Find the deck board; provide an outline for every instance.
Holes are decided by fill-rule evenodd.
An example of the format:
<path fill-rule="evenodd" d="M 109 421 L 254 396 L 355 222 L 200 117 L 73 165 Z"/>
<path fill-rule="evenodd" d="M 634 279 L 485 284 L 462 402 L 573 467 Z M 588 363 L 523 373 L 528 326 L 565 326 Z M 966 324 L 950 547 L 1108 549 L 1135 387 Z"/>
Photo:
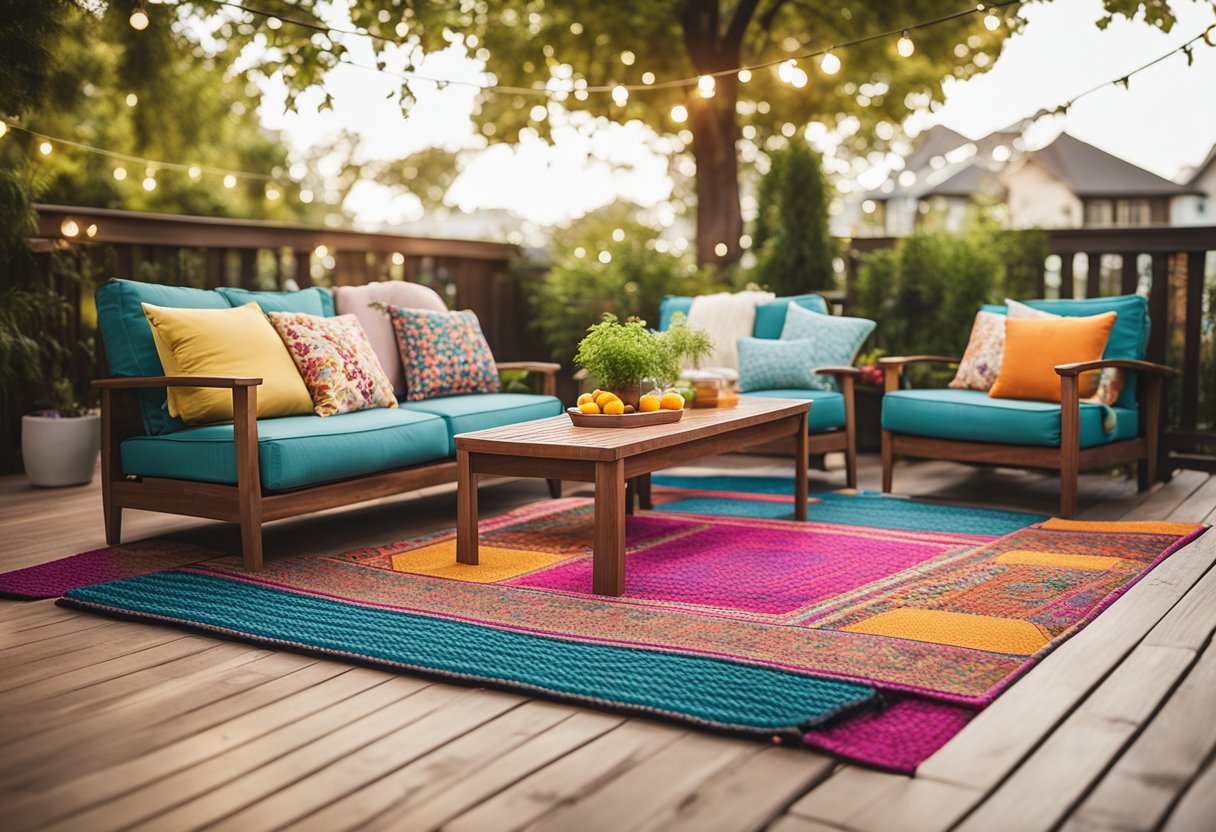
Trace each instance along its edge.
<path fill-rule="evenodd" d="M 7 829 L 402 829 L 494 830 L 535 829 L 763 829 L 782 831 L 1041 828 L 1092 829 L 1193 828 L 1216 813 L 1211 716 L 1216 654 L 1208 645 L 1216 626 L 1216 542 L 1204 539 L 1173 556 L 1002 696 L 910 778 L 837 763 L 819 754 L 724 737 L 674 725 L 211 639 L 149 624 L 111 621 L 44 602 L 0 602 L 0 805 Z M 267 556 L 347 550 L 450 526 L 456 513 L 450 486 L 268 525 Z M 97 486 L 35 492 L 14 477 L 0 483 L 0 571 L 103 545 Z M 932 500 L 1051 513 L 1058 501 L 1058 483 L 1047 475 L 924 461 L 898 467 L 896 489 Z M 1126 479 L 1087 474 L 1081 486 L 1082 517 L 1216 520 L 1216 478 L 1184 471 L 1145 495 Z M 124 540 L 164 534 L 226 552 L 240 546 L 232 525 L 128 511 Z M 540 482 L 499 483 L 482 492 L 483 517 L 546 497 Z M 780 462 L 733 456 L 712 462 L 732 471 L 763 464 L 766 474 L 786 470 Z M 863 457 L 859 485 L 876 489 L 879 472 L 872 457 Z M 1027 794 L 1049 794 L 1026 813 Z M 823 477 L 819 487 L 836 487 L 839 472 Z"/>

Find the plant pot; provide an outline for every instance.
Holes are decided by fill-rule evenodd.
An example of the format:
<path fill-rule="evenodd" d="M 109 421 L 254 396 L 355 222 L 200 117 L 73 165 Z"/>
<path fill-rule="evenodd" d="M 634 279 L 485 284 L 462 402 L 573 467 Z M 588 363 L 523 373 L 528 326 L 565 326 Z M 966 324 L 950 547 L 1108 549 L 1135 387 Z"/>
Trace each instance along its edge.
<path fill-rule="evenodd" d="M 28 415 L 22 417 L 22 453 L 25 471 L 34 486 L 55 487 L 90 483 L 93 479 L 100 451 L 100 416 L 60 417 Z"/>
<path fill-rule="evenodd" d="M 637 410 L 642 393 L 642 382 L 634 382 L 636 383 L 608 389 L 608 391 L 614 394 L 621 400 L 623 404 L 631 405 Z"/>

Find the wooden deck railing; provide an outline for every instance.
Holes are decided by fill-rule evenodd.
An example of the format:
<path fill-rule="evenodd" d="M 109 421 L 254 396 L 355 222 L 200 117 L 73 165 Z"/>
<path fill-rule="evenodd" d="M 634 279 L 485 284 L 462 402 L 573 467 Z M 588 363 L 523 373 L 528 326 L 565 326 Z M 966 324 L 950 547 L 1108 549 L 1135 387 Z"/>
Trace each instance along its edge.
<path fill-rule="evenodd" d="M 1040 274 L 1038 297 L 1085 298 L 1138 292 L 1147 296 L 1152 324 L 1147 353 L 1147 360 L 1169 364 L 1181 372 L 1166 397 L 1165 432 L 1162 444 L 1162 471 L 1183 467 L 1216 472 L 1216 305 L 1204 310 L 1216 292 L 1216 226 L 1048 230 L 1051 251 L 1060 261 Z M 848 274 L 855 274 L 859 257 L 870 251 L 894 246 L 897 238 L 858 238 L 849 243 Z"/>

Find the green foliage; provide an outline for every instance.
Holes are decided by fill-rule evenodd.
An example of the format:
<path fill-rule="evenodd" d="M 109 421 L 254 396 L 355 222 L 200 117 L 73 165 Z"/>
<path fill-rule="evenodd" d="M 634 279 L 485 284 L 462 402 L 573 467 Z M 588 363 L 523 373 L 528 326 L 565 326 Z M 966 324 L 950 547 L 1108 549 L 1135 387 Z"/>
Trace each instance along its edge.
<path fill-rule="evenodd" d="M 683 370 L 686 366 L 698 367 L 701 361 L 713 352 L 714 346 L 711 336 L 705 329 L 688 325 L 686 316 L 682 313 L 674 313 L 666 330 L 655 335 L 661 347 L 661 361 L 655 375 L 660 387 L 669 388 L 678 381 Z"/>
<path fill-rule="evenodd" d="M 579 344 L 574 359 L 575 364 L 593 375 L 600 386 L 609 389 L 621 387 L 655 377 L 663 370 L 666 358 L 659 341 L 640 319 L 633 318 L 622 323 L 613 315 L 606 313 L 602 321 L 589 327 L 586 335 Z"/>
<path fill-rule="evenodd" d="M 633 317 L 657 323 L 660 304 L 665 295 L 696 295 L 726 287 L 718 277 L 697 269 L 686 257 L 656 249 L 660 232 L 630 218 L 637 209 L 632 206 L 618 206 L 586 217 L 567 229 L 557 231 L 553 240 L 554 259 L 550 270 L 527 284 L 528 301 L 533 312 L 533 327 L 540 333 L 554 360 L 567 362 L 589 325 L 608 313 L 622 319 Z M 605 263 L 600 260 L 602 252 L 610 259 Z"/>
<path fill-rule="evenodd" d="M 770 170 L 759 182 L 757 193 L 758 213 L 753 240 L 757 252 L 757 260 L 750 279 L 780 295 L 792 295 L 832 288 L 835 282 L 832 263 L 837 248 L 829 229 L 830 186 L 822 170 L 821 157 L 804 141 L 799 140 L 772 154 Z"/>
<path fill-rule="evenodd" d="M 992 220 L 978 216 L 963 234 L 940 231 L 924 232 L 900 240 L 894 248 L 877 250 L 861 258 L 856 279 L 850 287 L 850 313 L 869 318 L 879 323 L 873 339 L 877 348 L 893 355 L 934 354 L 961 356 L 967 343 L 976 312 L 983 303 L 1000 302 L 1006 297 L 1033 298 L 1050 247 L 1042 231 L 1003 231 Z M 922 381 L 942 382 L 941 368 L 934 365 L 916 365 L 910 369 Z"/>

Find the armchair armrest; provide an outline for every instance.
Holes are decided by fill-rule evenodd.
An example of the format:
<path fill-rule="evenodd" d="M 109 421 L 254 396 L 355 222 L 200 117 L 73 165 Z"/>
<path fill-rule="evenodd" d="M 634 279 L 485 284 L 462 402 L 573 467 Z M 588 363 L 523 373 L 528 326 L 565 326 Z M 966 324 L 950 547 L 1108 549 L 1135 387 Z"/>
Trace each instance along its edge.
<path fill-rule="evenodd" d="M 1078 362 L 1059 365 L 1055 365 L 1055 370 L 1061 377 L 1076 376 L 1084 372 L 1108 368 L 1115 368 L 1147 373 L 1167 378 L 1177 375 L 1177 370 L 1168 366 L 1140 360 L 1120 359 L 1107 359 L 1085 362 Z"/>
<path fill-rule="evenodd" d="M 231 389 L 242 387 L 256 387 L 262 383 L 262 378 L 244 377 L 164 376 L 160 377 L 116 377 L 92 381 L 92 387 L 101 390 L 136 389 L 166 387 L 193 387 Z"/>
<path fill-rule="evenodd" d="M 883 371 L 885 392 L 892 392 L 899 389 L 901 375 L 905 366 L 914 363 L 937 363 L 958 364 L 962 359 L 954 357 L 935 355 L 913 355 L 911 356 L 885 356 L 878 359 L 878 365 Z"/>
<path fill-rule="evenodd" d="M 556 374 L 561 368 L 560 364 L 550 362 L 530 361 L 516 361 L 512 362 L 496 362 L 498 372 L 515 370 L 539 373 L 543 375 L 542 386 L 542 394 L 551 396 L 556 395 Z"/>

